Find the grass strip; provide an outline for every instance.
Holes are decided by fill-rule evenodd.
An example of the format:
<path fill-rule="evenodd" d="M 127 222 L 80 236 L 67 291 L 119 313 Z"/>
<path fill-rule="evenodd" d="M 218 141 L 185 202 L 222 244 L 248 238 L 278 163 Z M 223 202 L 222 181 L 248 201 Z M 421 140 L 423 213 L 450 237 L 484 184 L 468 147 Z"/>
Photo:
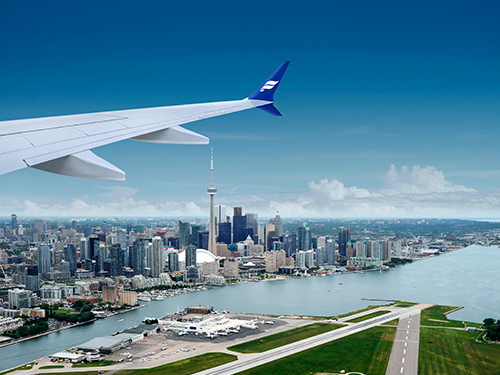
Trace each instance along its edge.
<path fill-rule="evenodd" d="M 390 313 L 390 311 L 386 310 L 382 310 L 378 311 L 365 315 L 349 320 L 346 322 L 352 323 L 356 323 L 364 321 L 372 318 Z"/>
<path fill-rule="evenodd" d="M 39 367 L 39 369 L 51 369 L 60 368 L 64 368 L 64 365 L 49 365 L 45 366 Z"/>
<path fill-rule="evenodd" d="M 449 320 L 445 314 L 456 309 L 456 307 L 450 306 L 439 305 L 435 305 L 425 309 L 421 313 L 421 326 L 431 326 L 454 327 L 458 327 L 463 328 L 464 324 L 460 321 L 453 320 Z"/>
<path fill-rule="evenodd" d="M 427 328 L 423 327 L 420 331 L 419 364 L 419 375 L 433 375 L 438 374 L 442 375 L 471 374 L 500 374 L 500 345 L 493 345 L 485 343 L 479 343 L 474 340 L 479 336 L 478 332 L 468 332 L 454 329 L 436 328 Z"/>
<path fill-rule="evenodd" d="M 1 372 L 0 371 L 0 375 L 4 375 L 18 370 L 28 370 L 32 369 L 34 362 L 30 362 L 30 363 L 25 364 L 21 366 L 11 369 Z"/>
<path fill-rule="evenodd" d="M 341 369 L 347 372 L 358 372 L 366 374 L 385 374 L 395 334 L 397 328 L 377 326 L 305 351 L 238 373 L 242 375 L 260 375 L 264 374 L 283 375 L 295 375 L 325 373 L 340 373 Z"/>
<path fill-rule="evenodd" d="M 78 367 L 93 367 L 106 366 L 113 365 L 119 363 L 118 361 L 104 360 L 103 361 L 97 362 L 87 362 L 79 364 L 76 364 L 71 367 L 73 367 L 77 368 Z"/>
<path fill-rule="evenodd" d="M 362 312 L 371 310 L 377 308 L 387 306 L 392 306 L 392 304 L 387 304 L 389 305 L 371 305 L 367 307 L 356 311 L 338 315 L 338 318 L 342 318 L 357 314 Z M 334 318 L 336 317 L 331 317 L 328 319 Z"/>
<path fill-rule="evenodd" d="M 327 332 L 328 332 L 341 327 L 344 325 L 336 324 L 315 323 L 309 325 L 274 334 L 233 346 L 226 348 L 230 350 L 241 353 L 259 353 L 285 345 Z"/>
<path fill-rule="evenodd" d="M 396 307 L 406 308 L 411 307 L 417 305 L 418 303 L 413 302 L 399 301 L 393 305 Z"/>
<path fill-rule="evenodd" d="M 199 372 L 237 360 L 237 356 L 223 353 L 207 353 L 205 354 L 178 361 L 171 363 L 148 369 L 127 370 L 123 370 L 116 373 L 118 375 L 138 374 L 159 375 L 187 375 Z"/>

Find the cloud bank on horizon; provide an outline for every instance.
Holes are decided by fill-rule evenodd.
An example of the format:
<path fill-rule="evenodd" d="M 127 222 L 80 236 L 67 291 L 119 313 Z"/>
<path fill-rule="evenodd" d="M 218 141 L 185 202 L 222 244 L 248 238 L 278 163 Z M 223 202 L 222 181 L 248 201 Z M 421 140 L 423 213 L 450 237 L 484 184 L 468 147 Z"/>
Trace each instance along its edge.
<path fill-rule="evenodd" d="M 461 217 L 492 218 L 497 216 L 500 208 L 500 193 L 482 193 L 462 185 L 456 185 L 446 179 L 445 174 L 432 166 L 422 167 L 415 165 L 411 168 L 403 165 L 399 171 L 393 163 L 382 177 L 385 182 L 384 189 L 371 190 L 363 187 L 349 186 L 336 179 L 324 179 L 308 182 L 306 191 L 299 193 L 284 194 L 278 198 L 253 195 L 247 196 L 234 195 L 230 196 L 218 195 L 216 204 L 224 204 L 230 207 L 241 206 L 245 212 L 256 212 L 261 217 L 274 216 L 278 211 L 282 217 L 375 217 L 379 218 L 390 217 L 428 217 L 451 218 Z M 131 197 L 140 190 L 121 186 L 107 188 L 108 192 L 101 194 L 102 201 L 92 201 L 87 197 L 71 199 L 67 204 L 50 205 L 29 200 L 13 200 L 0 206 L 0 211 L 7 215 L 13 212 L 25 216 L 119 217 L 206 217 L 209 209 L 207 197 L 196 201 L 179 202 L 175 201 L 151 202 Z"/>

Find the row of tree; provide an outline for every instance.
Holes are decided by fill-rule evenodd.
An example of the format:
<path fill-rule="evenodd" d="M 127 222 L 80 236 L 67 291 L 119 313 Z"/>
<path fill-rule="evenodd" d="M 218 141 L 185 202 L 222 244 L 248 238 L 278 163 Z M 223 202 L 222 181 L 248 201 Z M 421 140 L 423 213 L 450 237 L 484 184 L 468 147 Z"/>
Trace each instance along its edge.
<path fill-rule="evenodd" d="M 496 321 L 492 318 L 488 318 L 483 321 L 485 328 L 487 331 L 487 338 L 488 338 L 493 341 L 500 341 L 500 320 L 496 320 Z"/>
<path fill-rule="evenodd" d="M 13 331 L 7 332 L 4 334 L 17 339 L 20 338 L 38 334 L 42 333 L 48 330 L 48 324 L 46 319 L 37 319 L 30 322 L 26 322 L 24 325 Z"/>

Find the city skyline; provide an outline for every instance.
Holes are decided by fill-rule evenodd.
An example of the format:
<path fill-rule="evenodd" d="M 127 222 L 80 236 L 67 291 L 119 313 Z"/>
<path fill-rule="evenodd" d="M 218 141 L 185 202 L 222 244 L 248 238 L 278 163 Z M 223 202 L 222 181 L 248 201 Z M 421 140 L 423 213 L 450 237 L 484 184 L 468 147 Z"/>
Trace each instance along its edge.
<path fill-rule="evenodd" d="M 208 180 L 207 156 L 213 146 L 217 154 L 217 197 L 215 203 L 259 213 L 259 217 L 273 217 L 278 210 L 282 217 L 339 217 L 406 218 L 445 217 L 497 219 L 500 206 L 500 170 L 498 166 L 499 73 L 500 52 L 495 48 L 500 32 L 494 16 L 497 4 L 436 3 L 402 4 L 397 2 L 344 4 L 310 3 L 307 9 L 289 3 L 257 4 L 243 14 L 226 2 L 209 6 L 199 1 L 192 5 L 151 2 L 147 6 L 91 3 L 48 7 L 32 4 L 28 12 L 21 4 L 2 5 L 5 20 L 1 23 L 4 57 L 1 62 L 0 120 L 4 120 L 246 98 L 282 61 L 291 60 L 290 68 L 274 100 L 283 117 L 277 118 L 255 110 L 187 124 L 186 128 L 211 138 L 210 146 L 165 146 L 126 141 L 93 150 L 96 154 L 128 172 L 126 182 L 87 181 L 26 169 L 1 176 L 0 215 L 52 217 L 209 217 L 209 198 L 205 193 Z M 119 6 L 122 17 L 112 17 Z M 188 11 L 191 17 L 175 17 Z M 271 14 L 280 15 L 263 22 Z"/>

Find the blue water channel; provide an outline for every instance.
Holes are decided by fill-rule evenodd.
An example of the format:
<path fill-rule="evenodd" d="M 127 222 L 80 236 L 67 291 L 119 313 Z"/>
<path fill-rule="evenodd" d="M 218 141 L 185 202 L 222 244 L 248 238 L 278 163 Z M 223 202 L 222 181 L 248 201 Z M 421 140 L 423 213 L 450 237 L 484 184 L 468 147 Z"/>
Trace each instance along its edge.
<path fill-rule="evenodd" d="M 161 301 L 147 302 L 144 308 L 100 320 L 90 324 L 61 331 L 23 342 L 0 348 L 0 371 L 43 357 L 80 344 L 98 336 L 103 336 L 139 324 L 146 317 L 160 317 L 191 305 L 199 304 L 212 306 L 216 309 L 226 309 L 232 312 L 332 316 L 363 308 L 371 304 L 383 304 L 363 299 L 403 300 L 466 307 L 451 315 L 452 319 L 480 322 L 487 317 L 500 318 L 500 248 L 472 246 L 470 247 L 396 268 L 391 271 L 302 278 L 262 282 L 252 282 L 221 287 L 206 291 L 186 294 Z"/>

